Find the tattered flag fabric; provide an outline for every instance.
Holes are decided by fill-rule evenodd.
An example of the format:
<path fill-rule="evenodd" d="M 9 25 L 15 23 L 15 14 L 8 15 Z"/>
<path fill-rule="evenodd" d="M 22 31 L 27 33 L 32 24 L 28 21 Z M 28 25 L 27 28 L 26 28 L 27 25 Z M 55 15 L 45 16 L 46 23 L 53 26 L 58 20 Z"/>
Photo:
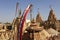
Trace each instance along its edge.
<path fill-rule="evenodd" d="M 27 5 L 29 6 L 27 7 L 22 15 L 21 19 L 20 20 L 19 30 L 20 32 L 20 40 L 22 40 L 22 31 L 24 24 L 25 19 L 26 21 L 26 17 L 29 11 L 32 6 L 32 4 L 29 4 L 31 5 Z"/>

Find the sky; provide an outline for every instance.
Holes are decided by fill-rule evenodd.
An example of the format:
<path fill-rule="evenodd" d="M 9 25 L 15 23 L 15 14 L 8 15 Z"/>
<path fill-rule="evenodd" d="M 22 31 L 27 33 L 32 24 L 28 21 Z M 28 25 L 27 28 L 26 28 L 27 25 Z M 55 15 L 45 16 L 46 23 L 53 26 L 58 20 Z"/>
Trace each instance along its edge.
<path fill-rule="evenodd" d="M 23 14 L 23 12 L 29 4 L 32 4 L 33 5 L 32 10 L 32 14 L 33 18 L 35 18 L 38 12 L 38 7 L 39 9 L 39 11 L 42 18 L 42 20 L 47 20 L 49 15 L 50 9 L 50 5 L 51 5 L 53 9 L 57 19 L 60 19 L 60 0 L 0 0 L 0 22 L 12 22 L 15 17 L 16 5 L 17 2 L 19 2 L 19 10 L 20 8 L 22 12 Z M 30 13 L 28 13 L 27 18 L 28 19 L 30 19 Z M 18 14 L 18 13 L 17 12 L 17 14 Z"/>

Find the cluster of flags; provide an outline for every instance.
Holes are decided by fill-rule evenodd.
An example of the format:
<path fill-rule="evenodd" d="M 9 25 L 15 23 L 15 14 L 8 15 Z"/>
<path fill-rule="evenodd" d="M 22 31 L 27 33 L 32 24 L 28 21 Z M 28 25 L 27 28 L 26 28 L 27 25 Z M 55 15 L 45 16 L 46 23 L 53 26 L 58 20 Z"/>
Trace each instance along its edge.
<path fill-rule="evenodd" d="M 22 40 L 22 31 L 24 23 L 24 22 L 26 19 L 26 17 L 28 13 L 32 6 L 32 4 L 28 5 L 28 6 L 23 13 L 21 17 L 20 22 L 18 28 L 19 33 L 18 34 L 18 40 Z M 17 10 L 16 9 L 16 11 L 17 11 Z"/>

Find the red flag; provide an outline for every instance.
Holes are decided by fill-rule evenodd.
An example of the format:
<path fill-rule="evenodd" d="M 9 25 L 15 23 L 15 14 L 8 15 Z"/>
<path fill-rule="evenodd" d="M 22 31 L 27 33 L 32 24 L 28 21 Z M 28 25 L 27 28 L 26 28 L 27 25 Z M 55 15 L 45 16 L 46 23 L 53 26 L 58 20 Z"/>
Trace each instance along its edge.
<path fill-rule="evenodd" d="M 32 6 L 32 4 L 28 5 L 28 6 L 25 11 L 23 15 L 24 15 L 22 22 L 20 29 L 20 40 L 22 40 L 22 33 L 24 22 L 26 19 L 26 17 L 29 11 Z"/>

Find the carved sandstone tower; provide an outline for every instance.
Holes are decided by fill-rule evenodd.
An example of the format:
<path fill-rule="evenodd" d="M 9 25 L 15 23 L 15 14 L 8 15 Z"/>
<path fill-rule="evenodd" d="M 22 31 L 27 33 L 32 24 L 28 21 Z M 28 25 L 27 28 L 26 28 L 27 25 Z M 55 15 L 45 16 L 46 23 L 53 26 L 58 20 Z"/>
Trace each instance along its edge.
<path fill-rule="evenodd" d="M 56 21 L 56 19 L 53 9 L 51 8 L 48 18 L 47 22 L 48 20 L 48 27 L 53 27 L 51 28 L 56 29 L 55 25 Z"/>
<path fill-rule="evenodd" d="M 43 21 L 41 17 L 39 10 L 38 13 L 36 17 L 36 24 L 37 22 L 39 26 L 43 26 Z"/>
<path fill-rule="evenodd" d="M 40 15 L 40 14 L 39 10 L 38 13 L 36 17 L 36 22 L 39 22 L 37 23 L 42 22 L 42 19 Z"/>

